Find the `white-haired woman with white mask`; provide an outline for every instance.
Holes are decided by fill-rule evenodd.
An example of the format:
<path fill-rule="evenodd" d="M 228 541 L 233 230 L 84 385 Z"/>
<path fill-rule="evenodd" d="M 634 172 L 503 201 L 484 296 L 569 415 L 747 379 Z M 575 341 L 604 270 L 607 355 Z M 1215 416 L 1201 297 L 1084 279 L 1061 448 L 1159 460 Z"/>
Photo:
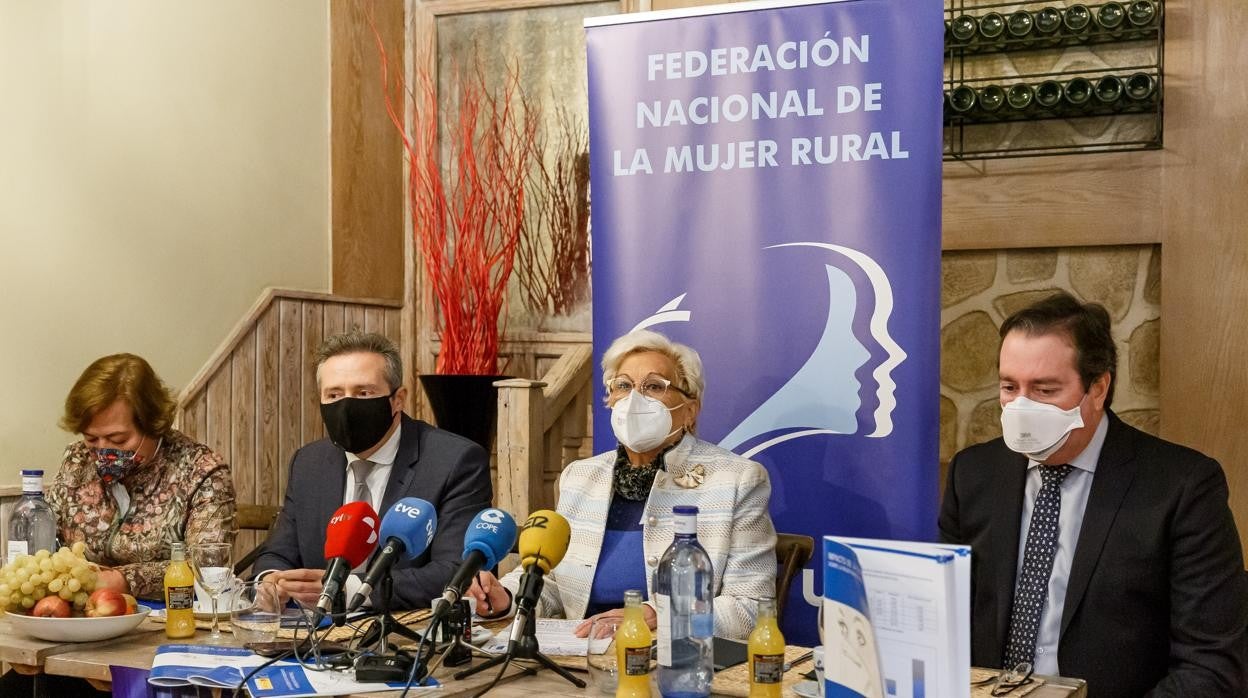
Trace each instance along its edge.
<path fill-rule="evenodd" d="M 774 552 L 776 536 L 769 512 L 770 482 L 763 466 L 694 436 L 704 388 L 701 360 L 696 351 L 653 331 L 639 330 L 617 338 L 604 354 L 602 366 L 613 430 L 620 445 L 614 450 L 569 464 L 560 476 L 557 511 L 568 519 L 572 532 L 571 544 L 561 563 L 547 577 L 538 609 L 539 616 L 585 619 L 576 632 L 584 637 L 595 618 L 621 616 L 625 589 L 645 589 L 651 599 L 653 575 L 661 556 L 673 539 L 673 506 L 698 506 L 698 539 L 712 560 L 716 636 L 745 639 L 755 624 L 756 598 L 774 596 L 776 567 Z M 519 568 L 500 580 L 486 573 L 469 590 L 481 616 L 509 615 L 520 574 Z M 652 604 L 646 603 L 645 616 L 652 630 L 657 620 Z"/>

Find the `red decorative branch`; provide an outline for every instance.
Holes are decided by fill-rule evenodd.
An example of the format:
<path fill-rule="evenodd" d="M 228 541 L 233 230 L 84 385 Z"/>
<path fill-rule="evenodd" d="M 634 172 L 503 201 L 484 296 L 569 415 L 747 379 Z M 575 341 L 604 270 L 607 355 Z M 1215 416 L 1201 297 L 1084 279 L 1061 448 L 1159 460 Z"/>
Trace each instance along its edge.
<path fill-rule="evenodd" d="M 588 135 L 583 122 L 560 107 L 550 137 L 543 133 L 535 144 L 535 162 L 530 211 L 518 249 L 519 263 L 517 274 L 525 305 L 540 318 L 552 315 L 569 315 L 588 298 L 590 265 L 588 225 L 589 219 L 589 178 Z"/>
<path fill-rule="evenodd" d="M 401 136 L 410 168 L 407 185 L 414 239 L 424 264 L 427 294 L 436 300 L 438 328 L 442 337 L 435 371 L 442 374 L 496 374 L 500 334 L 500 318 L 525 219 L 525 190 L 534 151 L 537 110 L 520 90 L 518 68 L 510 68 L 501 86 L 491 94 L 479 66 L 470 71 L 454 70 L 445 94 L 454 95 L 453 104 L 443 104 L 449 157 L 444 180 L 439 154 L 439 106 L 435 82 L 425 69 L 417 70 L 415 92 L 408 90 L 400 76 L 391 79 L 385 48 L 375 27 L 387 113 Z M 408 131 L 402 110 L 404 103 L 412 106 L 414 128 Z"/>

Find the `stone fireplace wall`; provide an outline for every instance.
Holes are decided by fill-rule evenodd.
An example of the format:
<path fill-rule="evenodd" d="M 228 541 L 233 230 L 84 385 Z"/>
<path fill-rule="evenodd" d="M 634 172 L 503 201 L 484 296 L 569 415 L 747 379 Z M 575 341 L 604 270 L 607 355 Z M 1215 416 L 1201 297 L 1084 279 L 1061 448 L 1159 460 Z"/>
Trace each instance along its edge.
<path fill-rule="evenodd" d="M 940 456 L 942 472 L 952 456 L 963 447 L 1001 435 L 997 383 L 998 328 L 1008 315 L 1058 289 L 1066 289 L 1082 300 L 1102 303 L 1110 313 L 1119 355 L 1113 410 L 1126 422 L 1155 435 L 1160 429 L 1159 397 L 1160 245 L 1026 249 L 1002 251 L 950 251 L 943 254 L 941 338 Z"/>

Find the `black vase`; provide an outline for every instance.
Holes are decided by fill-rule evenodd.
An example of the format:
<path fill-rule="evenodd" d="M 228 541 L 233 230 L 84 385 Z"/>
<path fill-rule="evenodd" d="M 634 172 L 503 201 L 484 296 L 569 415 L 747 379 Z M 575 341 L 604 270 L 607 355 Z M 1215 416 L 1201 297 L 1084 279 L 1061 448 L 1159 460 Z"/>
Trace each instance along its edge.
<path fill-rule="evenodd" d="M 486 375 L 458 375 L 424 374 L 419 377 L 425 393 L 428 398 L 438 427 L 467 438 L 479 444 L 488 452 L 492 451 L 497 419 L 497 390 L 492 383 L 510 376 Z"/>

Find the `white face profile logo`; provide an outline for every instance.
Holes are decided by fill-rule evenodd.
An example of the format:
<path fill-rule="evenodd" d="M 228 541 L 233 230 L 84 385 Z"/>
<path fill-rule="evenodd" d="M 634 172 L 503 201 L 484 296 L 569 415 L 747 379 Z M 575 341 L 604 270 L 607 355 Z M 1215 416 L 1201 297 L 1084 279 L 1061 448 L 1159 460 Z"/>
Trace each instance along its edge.
<path fill-rule="evenodd" d="M 367 541 L 370 545 L 375 544 L 378 538 L 377 522 L 373 517 L 365 516 L 362 521 L 369 527 L 369 536 Z"/>
<path fill-rule="evenodd" d="M 480 518 L 482 521 L 494 524 L 501 524 L 504 518 L 504 514 L 501 510 L 495 509 L 487 509 L 480 514 Z"/>

